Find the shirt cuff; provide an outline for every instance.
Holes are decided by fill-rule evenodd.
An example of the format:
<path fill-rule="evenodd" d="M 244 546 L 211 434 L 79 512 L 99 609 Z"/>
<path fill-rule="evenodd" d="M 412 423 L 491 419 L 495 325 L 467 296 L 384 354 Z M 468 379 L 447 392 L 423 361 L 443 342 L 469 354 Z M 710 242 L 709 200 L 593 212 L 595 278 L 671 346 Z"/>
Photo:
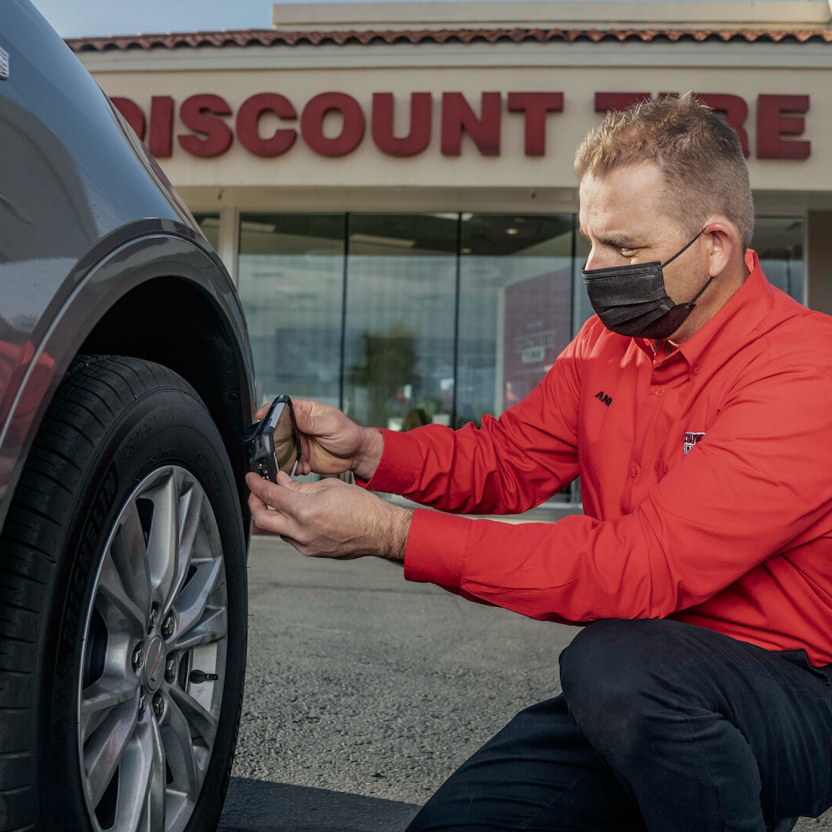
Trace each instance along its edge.
<path fill-rule="evenodd" d="M 468 541 L 474 520 L 467 518 L 426 509 L 417 509 L 413 516 L 406 546 L 404 564 L 404 578 L 409 581 L 433 583 L 446 588 L 460 588 L 462 580 Z"/>
<path fill-rule="evenodd" d="M 411 488 L 421 465 L 418 443 L 414 437 L 408 437 L 407 433 L 379 428 L 383 438 L 383 450 L 381 460 L 369 482 L 355 476 L 355 484 L 370 490 L 396 494 L 401 494 Z"/>

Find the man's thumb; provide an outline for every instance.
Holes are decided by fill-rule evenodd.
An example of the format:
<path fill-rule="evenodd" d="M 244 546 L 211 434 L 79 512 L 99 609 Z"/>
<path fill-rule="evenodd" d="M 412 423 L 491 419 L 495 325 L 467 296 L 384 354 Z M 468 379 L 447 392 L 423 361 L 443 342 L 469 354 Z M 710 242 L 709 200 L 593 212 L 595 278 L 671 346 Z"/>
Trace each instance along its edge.
<path fill-rule="evenodd" d="M 286 473 L 284 471 L 280 470 L 277 475 L 277 483 L 282 486 L 294 491 L 303 491 L 302 483 L 296 482 Z"/>

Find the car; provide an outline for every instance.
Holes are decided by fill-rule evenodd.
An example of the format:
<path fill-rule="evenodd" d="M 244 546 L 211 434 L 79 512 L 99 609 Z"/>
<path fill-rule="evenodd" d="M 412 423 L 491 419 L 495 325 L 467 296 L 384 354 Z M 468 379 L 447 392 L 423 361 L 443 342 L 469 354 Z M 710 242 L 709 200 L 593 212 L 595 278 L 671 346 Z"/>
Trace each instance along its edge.
<path fill-rule="evenodd" d="M 253 361 L 243 309 L 229 274 L 155 161 L 82 65 L 28 0 L 0 0 L 0 527 L 0 829 L 169 832 L 216 829 L 229 779 L 241 711 L 246 655 L 247 604 L 246 561 L 251 529 L 241 437 L 254 418 Z"/>

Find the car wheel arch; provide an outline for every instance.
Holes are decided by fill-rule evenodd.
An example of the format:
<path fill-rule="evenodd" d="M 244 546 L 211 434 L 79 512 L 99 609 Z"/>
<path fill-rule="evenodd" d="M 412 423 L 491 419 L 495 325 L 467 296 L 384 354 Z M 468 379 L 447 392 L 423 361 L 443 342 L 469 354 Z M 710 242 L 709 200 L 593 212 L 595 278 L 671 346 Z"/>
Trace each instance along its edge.
<path fill-rule="evenodd" d="M 29 414 L 18 426 L 19 442 L 10 441 L 8 429 L 0 439 L 0 454 L 17 458 L 0 496 L 0 529 L 4 522 L 11 496 L 40 423 L 68 366 L 77 354 L 111 354 L 151 360 L 169 367 L 188 381 L 200 394 L 216 423 L 234 468 L 243 516 L 248 519 L 244 480 L 245 468 L 237 443 L 253 412 L 253 364 L 243 312 L 227 275 L 203 247 L 190 240 L 171 234 L 155 233 L 123 244 L 86 273 L 54 320 L 32 359 L 5 425 L 13 425 L 21 410 Z M 48 364 L 51 378 L 46 389 L 40 389 L 33 371 L 38 365 Z"/>

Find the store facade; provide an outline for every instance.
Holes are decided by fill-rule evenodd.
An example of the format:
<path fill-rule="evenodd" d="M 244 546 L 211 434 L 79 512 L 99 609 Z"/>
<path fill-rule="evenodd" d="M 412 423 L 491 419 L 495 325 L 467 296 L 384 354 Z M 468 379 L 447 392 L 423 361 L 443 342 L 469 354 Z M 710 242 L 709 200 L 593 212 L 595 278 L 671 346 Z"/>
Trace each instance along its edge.
<path fill-rule="evenodd" d="M 428 421 L 455 426 L 501 412 L 530 390 L 591 312 L 579 279 L 586 246 L 576 231 L 578 200 L 572 161 L 576 145 L 608 108 L 621 108 L 637 98 L 693 91 L 725 115 L 746 147 L 758 217 L 754 243 L 770 279 L 802 302 L 832 313 L 832 209 L 830 7 L 825 1 L 792 2 L 594 2 L 307 4 L 274 6 L 275 30 L 83 39 L 69 43 L 145 141 L 228 265 L 247 310 L 261 402 L 283 391 L 339 405 L 360 422 L 405 430 Z"/>

